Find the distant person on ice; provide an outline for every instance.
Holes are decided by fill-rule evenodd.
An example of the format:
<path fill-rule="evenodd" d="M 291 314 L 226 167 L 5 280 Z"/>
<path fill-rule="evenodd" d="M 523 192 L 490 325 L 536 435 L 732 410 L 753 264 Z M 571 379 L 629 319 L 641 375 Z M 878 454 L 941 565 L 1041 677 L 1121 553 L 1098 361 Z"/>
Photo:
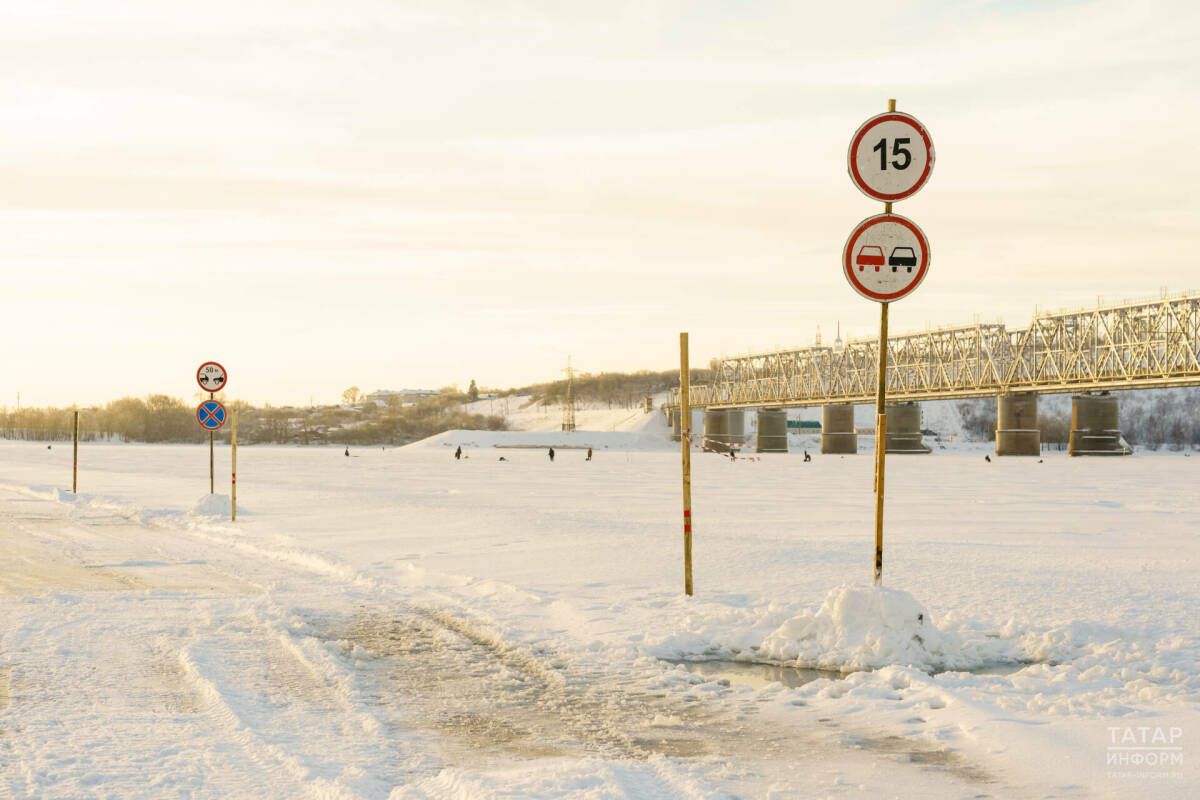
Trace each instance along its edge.
<path fill-rule="evenodd" d="M 461 446 L 457 446 L 454 456 L 456 460 L 460 460 L 462 456 L 462 451 Z"/>
<path fill-rule="evenodd" d="M 344 454 L 347 457 L 351 456 L 350 455 L 349 450 L 347 445 Z"/>
<path fill-rule="evenodd" d="M 593 452 L 591 447 L 589 447 L 587 451 L 586 459 L 585 460 L 587 461 L 591 461 L 593 456 Z"/>
<path fill-rule="evenodd" d="M 550 462 L 553 462 L 555 457 L 555 453 L 553 448 L 551 447 L 548 451 L 548 455 Z"/>
<path fill-rule="evenodd" d="M 805 449 L 804 453 L 804 457 L 803 459 L 804 463 L 811 462 L 811 455 Z"/>

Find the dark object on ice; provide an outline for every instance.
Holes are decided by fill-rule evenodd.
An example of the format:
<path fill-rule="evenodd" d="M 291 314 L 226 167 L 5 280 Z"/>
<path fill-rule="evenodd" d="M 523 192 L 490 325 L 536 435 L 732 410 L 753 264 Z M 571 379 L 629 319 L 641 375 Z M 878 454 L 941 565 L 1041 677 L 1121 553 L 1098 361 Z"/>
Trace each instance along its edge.
<path fill-rule="evenodd" d="M 985 454 L 985 462 L 986 460 L 989 464 L 991 462 L 990 455 Z"/>
<path fill-rule="evenodd" d="M 47 449 L 49 450 L 52 449 L 52 445 L 47 445 Z"/>
<path fill-rule="evenodd" d="M 806 463 L 811 461 L 811 455 L 805 449 L 804 454 L 803 461 Z"/>
<path fill-rule="evenodd" d="M 917 620 L 919 624 L 923 624 L 923 613 L 919 613 L 918 616 Z"/>
<path fill-rule="evenodd" d="M 555 457 L 555 453 L 553 448 L 551 447 L 548 451 L 548 455 L 550 462 L 553 462 Z"/>
<path fill-rule="evenodd" d="M 1040 459 L 1036 462 L 1040 464 L 1043 463 L 1043 459 Z"/>
<path fill-rule="evenodd" d="M 498 460 L 502 462 L 508 461 L 507 460 L 505 457 L 501 456 Z"/>
<path fill-rule="evenodd" d="M 462 457 L 462 450 L 461 446 L 457 446 L 454 456 L 456 460 L 460 460 Z"/>
<path fill-rule="evenodd" d="M 589 447 L 587 451 L 586 459 L 584 460 L 588 461 L 591 461 L 593 456 L 593 451 L 591 447 Z"/>
<path fill-rule="evenodd" d="M 346 447 L 344 454 L 347 457 L 351 456 L 350 455 L 348 447 Z"/>

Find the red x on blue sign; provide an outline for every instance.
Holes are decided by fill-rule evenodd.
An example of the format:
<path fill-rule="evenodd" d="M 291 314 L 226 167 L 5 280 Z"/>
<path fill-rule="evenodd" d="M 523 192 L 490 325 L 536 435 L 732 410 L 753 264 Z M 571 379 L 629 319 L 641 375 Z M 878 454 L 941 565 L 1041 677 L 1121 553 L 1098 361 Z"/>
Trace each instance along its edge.
<path fill-rule="evenodd" d="M 225 407 L 219 401 L 213 400 L 203 401 L 197 408 L 196 417 L 201 427 L 206 430 L 215 431 L 221 428 L 225 423 L 227 415 Z"/>

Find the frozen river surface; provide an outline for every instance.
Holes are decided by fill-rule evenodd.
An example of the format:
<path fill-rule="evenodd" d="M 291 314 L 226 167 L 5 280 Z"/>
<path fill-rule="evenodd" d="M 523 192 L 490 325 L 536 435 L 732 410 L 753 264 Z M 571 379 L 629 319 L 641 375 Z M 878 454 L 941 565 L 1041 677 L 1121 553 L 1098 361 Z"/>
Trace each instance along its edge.
<path fill-rule="evenodd" d="M 70 447 L 0 443 L 0 797 L 511 798 L 910 797 L 1197 797 L 1200 788 L 1200 457 L 994 459 L 972 451 L 889 459 L 885 592 L 869 589 L 873 515 L 870 456 L 767 457 L 733 463 L 712 454 L 695 457 L 695 598 L 682 597 L 678 453 L 562 451 L 552 464 L 542 451 L 472 448 L 456 463 L 447 447 L 355 450 L 243 447 L 239 454 L 239 521 L 220 517 L 223 497 L 208 501 L 207 447 L 85 445 L 79 496 L 70 495 Z M 217 469 L 228 475 L 228 450 L 220 448 Z M 707 668 L 678 661 L 744 662 Z"/>

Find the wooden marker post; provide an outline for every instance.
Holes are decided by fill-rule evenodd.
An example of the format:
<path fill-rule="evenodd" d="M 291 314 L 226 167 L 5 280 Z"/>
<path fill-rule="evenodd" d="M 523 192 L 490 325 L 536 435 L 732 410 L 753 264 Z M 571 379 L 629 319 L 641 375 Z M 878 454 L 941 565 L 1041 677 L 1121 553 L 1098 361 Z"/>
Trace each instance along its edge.
<path fill-rule="evenodd" d="M 210 431 L 210 494 L 215 494 L 215 460 L 214 451 L 215 447 L 214 443 L 215 433 Z"/>
<path fill-rule="evenodd" d="M 74 413 L 73 436 L 73 470 L 72 493 L 77 495 L 78 463 L 80 426 L 80 414 L 77 409 Z"/>
<path fill-rule="evenodd" d="M 680 404 L 679 408 L 682 452 L 682 482 L 684 546 L 684 587 L 686 595 L 693 596 L 692 541 L 691 466 L 690 451 L 691 423 L 688 335 L 685 331 L 680 336 Z"/>
<path fill-rule="evenodd" d="M 231 521 L 236 521 L 237 517 L 237 427 L 238 413 L 236 409 L 232 413 L 231 446 Z"/>
<path fill-rule="evenodd" d="M 921 123 L 910 115 L 896 112 L 896 101 L 889 98 L 886 112 L 866 120 L 853 135 L 847 157 L 848 172 L 853 183 L 868 197 L 883 202 L 884 213 L 861 221 L 853 230 L 843 250 L 843 271 L 851 287 L 865 298 L 881 304 L 876 402 L 876 447 L 874 471 L 875 512 L 875 539 L 873 569 L 873 585 L 881 585 L 883 570 L 883 531 L 887 438 L 886 398 L 888 374 L 888 316 L 890 303 L 908 295 L 921 283 L 928 271 L 930 259 L 929 243 L 921 229 L 907 218 L 892 213 L 893 202 L 910 197 L 922 188 L 930 176 L 935 158 L 931 136 Z"/>

